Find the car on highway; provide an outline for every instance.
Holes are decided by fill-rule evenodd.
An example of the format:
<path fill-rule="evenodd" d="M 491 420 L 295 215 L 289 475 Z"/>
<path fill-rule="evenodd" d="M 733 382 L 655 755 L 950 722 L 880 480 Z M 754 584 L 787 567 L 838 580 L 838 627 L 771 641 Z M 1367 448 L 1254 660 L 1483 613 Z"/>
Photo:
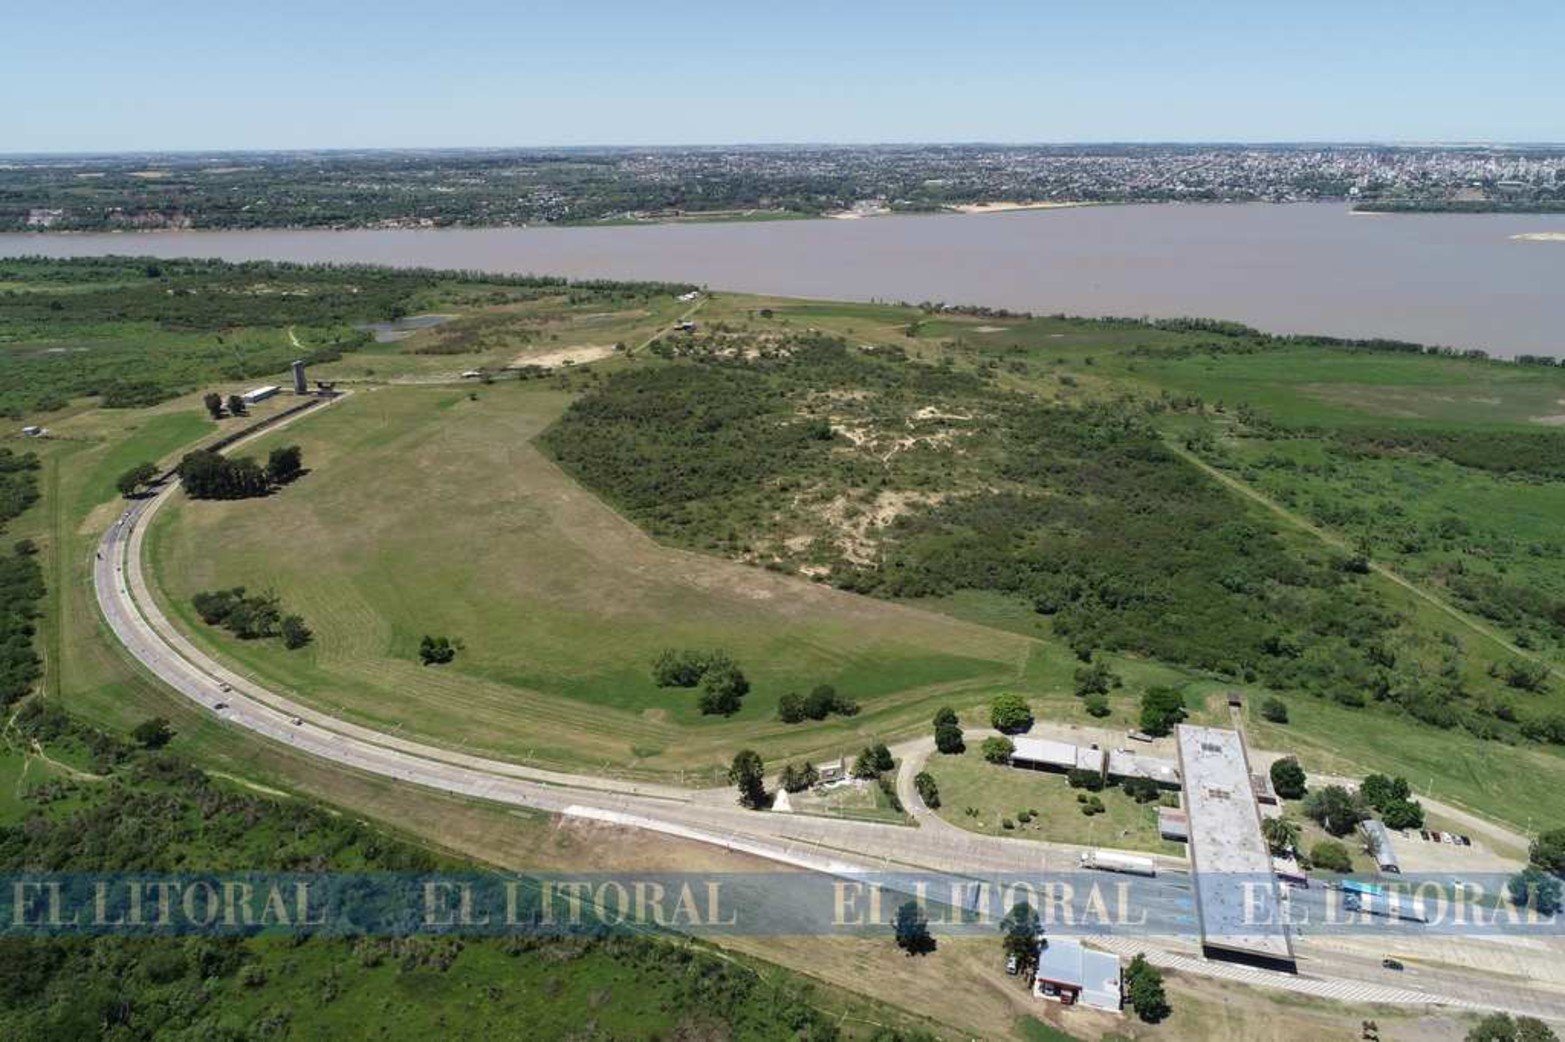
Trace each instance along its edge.
<path fill-rule="evenodd" d="M 302 725 L 303 722 L 301 717 L 295 716 L 291 718 L 291 723 L 295 725 Z"/>
<path fill-rule="evenodd" d="M 215 711 L 220 711 L 229 708 L 229 703 L 219 701 L 212 706 Z"/>
<path fill-rule="evenodd" d="M 220 690 L 226 693 L 232 691 L 231 685 L 226 682 L 221 682 L 219 685 Z"/>
<path fill-rule="evenodd" d="M 1404 970 L 1404 964 L 1400 961 L 1394 958 L 1387 957 L 1382 960 L 1382 967 L 1389 970 L 1398 971 Z"/>

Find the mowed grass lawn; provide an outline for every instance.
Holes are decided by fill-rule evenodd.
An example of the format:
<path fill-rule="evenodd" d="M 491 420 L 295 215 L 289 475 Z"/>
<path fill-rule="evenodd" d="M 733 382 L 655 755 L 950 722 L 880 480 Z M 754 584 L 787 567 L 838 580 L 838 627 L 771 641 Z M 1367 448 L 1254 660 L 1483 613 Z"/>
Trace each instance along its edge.
<path fill-rule="evenodd" d="M 1114 786 L 1097 793 L 1106 811 L 1090 817 L 1082 813 L 1077 790 L 1070 788 L 1064 775 L 992 764 L 983 759 L 976 746 L 972 746 L 962 755 L 932 755 L 925 769 L 936 779 L 942 806 L 936 812 L 945 820 L 961 828 L 986 834 L 1146 851 L 1177 856 L 1184 853 L 1183 845 L 1160 839 L 1157 826 L 1157 803 L 1139 804 Z M 1025 810 L 1035 816 L 1025 824 L 1017 816 Z M 1003 827 L 1008 819 L 1013 827 Z"/>
<path fill-rule="evenodd" d="M 565 476 L 531 444 L 567 403 L 566 395 L 523 383 L 481 388 L 404 387 L 363 390 L 250 448 L 260 458 L 276 443 L 300 443 L 309 473 L 274 497 L 236 502 L 175 501 L 165 506 L 149 536 L 153 574 L 167 606 L 204 645 L 314 704 L 379 727 L 512 757 L 712 778 L 740 746 L 753 746 L 767 758 L 858 750 L 867 738 L 920 726 L 946 700 L 976 701 L 1023 675 L 1036 642 L 938 614 L 850 595 L 790 577 L 660 546 Z M 312 646 L 289 653 L 277 641 L 243 642 L 199 622 L 189 603 L 194 592 L 237 585 L 278 592 L 287 611 L 301 613 L 316 635 Z M 740 713 L 728 720 L 698 714 L 694 690 L 656 688 L 648 668 L 659 650 L 667 648 L 726 648 L 754 685 Z M 779 696 L 831 682 L 864 709 L 851 720 L 788 727 L 774 720 Z M 451 666 L 422 667 L 416 652 L 424 634 L 459 638 L 466 646 Z"/>

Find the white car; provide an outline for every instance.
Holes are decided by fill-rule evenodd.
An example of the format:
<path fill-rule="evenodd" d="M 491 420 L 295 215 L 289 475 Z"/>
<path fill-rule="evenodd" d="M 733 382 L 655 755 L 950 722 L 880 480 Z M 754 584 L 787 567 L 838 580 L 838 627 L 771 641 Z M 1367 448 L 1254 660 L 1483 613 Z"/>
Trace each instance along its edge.
<path fill-rule="evenodd" d="M 1013 976 L 1018 975 L 1020 966 L 1017 955 L 1012 954 L 1008 956 L 1005 968 L 1006 973 Z"/>

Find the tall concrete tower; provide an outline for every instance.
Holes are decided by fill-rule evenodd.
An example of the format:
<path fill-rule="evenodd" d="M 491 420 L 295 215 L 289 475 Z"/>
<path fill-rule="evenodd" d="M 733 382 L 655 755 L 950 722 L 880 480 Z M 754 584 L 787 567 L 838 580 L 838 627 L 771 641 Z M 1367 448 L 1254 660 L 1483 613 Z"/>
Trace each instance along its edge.
<path fill-rule="evenodd" d="M 308 385 L 305 370 L 305 363 L 301 360 L 294 360 L 291 366 L 295 393 L 301 395 L 308 394 Z"/>

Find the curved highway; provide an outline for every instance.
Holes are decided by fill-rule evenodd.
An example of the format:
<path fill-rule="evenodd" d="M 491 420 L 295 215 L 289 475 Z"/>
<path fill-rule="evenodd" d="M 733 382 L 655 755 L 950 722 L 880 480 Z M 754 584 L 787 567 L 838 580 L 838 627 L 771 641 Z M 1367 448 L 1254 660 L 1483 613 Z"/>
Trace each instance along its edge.
<path fill-rule="evenodd" d="M 342 766 L 462 796 L 659 833 L 705 843 L 803 869 L 842 877 L 875 872 L 937 874 L 936 887 L 983 877 L 1035 877 L 1046 869 L 1071 870 L 1078 847 L 970 834 L 926 812 L 911 789 L 911 775 L 927 754 L 923 742 L 909 743 L 898 788 L 919 825 L 914 827 L 779 813 L 757 813 L 736 807 L 726 790 L 702 790 L 549 771 L 476 756 L 375 731 L 312 709 L 233 671 L 195 647 L 162 612 L 151 593 L 143 566 L 144 535 L 157 510 L 177 492 L 172 478 L 132 503 L 102 535 L 92 575 L 98 604 L 114 636 L 148 670 L 169 687 L 227 724 Z M 1153 960 L 1187 971 L 1346 1001 L 1504 1008 L 1565 1017 L 1565 1001 L 1463 974 L 1436 990 L 1392 984 L 1372 961 L 1323 953 L 1336 971 L 1351 977 L 1298 976 L 1200 960 L 1192 934 L 1189 877 L 1177 869 L 1138 885 L 1138 894 L 1170 921 L 1184 924 L 1177 937 L 1141 937 L 1108 942 L 1113 947 L 1147 948 Z M 309 415 L 317 409 L 292 416 L 266 431 Z"/>

